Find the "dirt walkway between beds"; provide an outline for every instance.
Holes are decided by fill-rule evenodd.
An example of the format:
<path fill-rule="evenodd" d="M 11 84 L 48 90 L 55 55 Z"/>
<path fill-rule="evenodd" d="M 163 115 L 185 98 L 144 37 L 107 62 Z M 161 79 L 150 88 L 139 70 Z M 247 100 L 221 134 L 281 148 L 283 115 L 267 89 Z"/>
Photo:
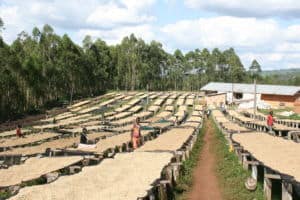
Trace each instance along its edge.
<path fill-rule="evenodd" d="M 213 143 L 213 139 L 215 136 L 213 125 L 210 120 L 206 120 L 205 125 L 207 127 L 206 132 L 204 136 L 204 145 L 202 151 L 199 156 L 200 156 L 197 166 L 194 171 L 193 178 L 193 185 L 188 197 L 189 200 L 222 200 L 221 191 L 219 187 L 217 176 L 215 170 L 215 164 L 216 160 L 215 155 L 212 148 Z"/>

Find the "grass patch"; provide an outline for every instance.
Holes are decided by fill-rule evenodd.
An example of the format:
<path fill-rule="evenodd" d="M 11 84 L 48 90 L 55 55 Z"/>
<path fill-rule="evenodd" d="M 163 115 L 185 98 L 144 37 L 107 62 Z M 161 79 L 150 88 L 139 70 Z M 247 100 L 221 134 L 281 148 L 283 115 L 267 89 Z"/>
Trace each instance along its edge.
<path fill-rule="evenodd" d="M 204 125 L 200 131 L 196 141 L 194 145 L 190 156 L 187 160 L 183 162 L 183 168 L 180 175 L 178 182 L 174 190 L 174 195 L 176 200 L 181 200 L 186 199 L 187 192 L 188 192 L 192 185 L 193 171 L 197 164 L 199 157 L 203 144 L 203 140 L 204 134 L 206 130 L 206 126 L 204 123 Z"/>
<path fill-rule="evenodd" d="M 0 200 L 8 199 L 11 195 L 12 194 L 8 191 L 0 191 Z"/>
<path fill-rule="evenodd" d="M 38 178 L 33 180 L 27 181 L 21 184 L 21 187 L 32 186 L 37 185 L 46 184 L 47 182 L 46 178 L 42 177 Z"/>
<path fill-rule="evenodd" d="M 219 182 L 223 194 L 223 198 L 227 200 L 254 200 L 252 199 L 260 200 L 264 199 L 263 191 L 263 187 L 262 183 L 258 183 L 257 189 L 253 192 L 247 190 L 244 185 L 245 180 L 250 176 L 250 171 L 245 170 L 239 162 L 238 158 L 235 153 L 229 152 L 229 148 L 226 140 L 222 132 L 218 128 L 211 118 L 210 120 L 210 124 L 212 124 L 214 129 L 215 135 L 213 142 L 214 150 L 216 154 L 216 160 L 217 162 L 216 169 Z"/>

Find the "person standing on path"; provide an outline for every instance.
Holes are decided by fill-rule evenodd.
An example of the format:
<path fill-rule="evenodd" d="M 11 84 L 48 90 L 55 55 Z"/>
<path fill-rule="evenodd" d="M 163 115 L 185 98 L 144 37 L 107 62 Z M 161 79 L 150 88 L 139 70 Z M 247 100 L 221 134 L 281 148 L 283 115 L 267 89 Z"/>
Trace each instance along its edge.
<path fill-rule="evenodd" d="M 274 122 L 273 111 L 270 111 L 270 112 L 267 118 L 267 124 L 269 131 L 269 133 L 273 133 L 272 126 L 273 128 Z"/>
<path fill-rule="evenodd" d="M 140 123 L 140 119 L 138 116 L 135 121 L 131 132 L 131 136 L 133 145 L 133 149 L 136 149 L 139 145 L 139 140 L 141 136 Z"/>

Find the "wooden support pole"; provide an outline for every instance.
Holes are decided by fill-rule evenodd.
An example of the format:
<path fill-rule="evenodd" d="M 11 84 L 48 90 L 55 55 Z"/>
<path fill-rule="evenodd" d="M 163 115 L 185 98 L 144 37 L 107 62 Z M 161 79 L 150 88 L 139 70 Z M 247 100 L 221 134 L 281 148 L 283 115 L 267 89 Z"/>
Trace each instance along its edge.
<path fill-rule="evenodd" d="M 241 164 L 243 163 L 243 160 L 242 149 L 238 148 L 234 149 L 236 150 L 236 153 L 238 157 L 240 165 Z"/>
<path fill-rule="evenodd" d="M 165 167 L 162 172 L 162 179 L 170 181 L 171 184 L 172 182 L 173 176 L 172 178 L 173 174 L 172 171 L 172 167 L 169 165 Z"/>
<path fill-rule="evenodd" d="M 176 151 L 175 154 L 176 162 L 181 162 L 185 161 L 185 156 L 184 152 L 180 151 Z"/>
<path fill-rule="evenodd" d="M 254 164 L 252 165 L 251 166 L 251 174 L 252 178 L 255 178 L 253 179 L 258 180 L 258 165 Z"/>
<path fill-rule="evenodd" d="M 281 179 L 280 175 L 272 173 L 271 171 L 271 174 L 267 168 L 264 168 L 264 192 L 266 200 L 272 200 L 272 180 L 275 179 Z"/>
<path fill-rule="evenodd" d="M 280 199 L 285 200 L 293 200 L 292 193 L 293 195 L 293 187 L 291 183 L 289 183 L 282 181 L 282 198 Z"/>
<path fill-rule="evenodd" d="M 174 182 L 177 183 L 177 181 L 180 175 L 180 171 L 181 169 L 182 163 L 176 162 L 178 163 L 171 163 L 173 178 Z"/>
<path fill-rule="evenodd" d="M 243 153 L 241 154 L 242 158 L 242 164 L 244 169 L 248 170 L 249 166 L 247 157 L 250 155 L 247 153 Z"/>
<path fill-rule="evenodd" d="M 263 183 L 265 198 L 267 200 L 272 200 L 272 180 L 270 178 L 264 177 L 264 183 Z"/>
<path fill-rule="evenodd" d="M 190 155 L 190 153 L 192 149 L 188 143 L 187 145 L 185 145 L 184 149 L 185 159 L 188 159 Z"/>
<path fill-rule="evenodd" d="M 161 180 L 159 183 L 158 194 L 158 198 L 161 200 L 169 200 L 170 198 L 170 181 L 165 180 Z"/>

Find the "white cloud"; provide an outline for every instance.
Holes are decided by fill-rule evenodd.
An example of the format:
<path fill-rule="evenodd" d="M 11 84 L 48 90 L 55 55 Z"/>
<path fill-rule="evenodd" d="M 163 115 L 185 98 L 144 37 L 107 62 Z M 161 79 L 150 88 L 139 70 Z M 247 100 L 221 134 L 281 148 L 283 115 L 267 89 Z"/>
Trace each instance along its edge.
<path fill-rule="evenodd" d="M 279 44 L 275 47 L 276 52 L 277 51 L 280 52 L 288 52 L 286 53 L 290 52 L 288 53 L 300 52 L 300 43 L 292 43 L 288 42 L 284 42 Z"/>
<path fill-rule="evenodd" d="M 300 56 L 300 43 L 291 42 L 291 40 L 296 40 L 300 35 L 298 32 L 298 26 L 293 25 L 286 28 L 282 26 L 274 20 L 270 19 L 242 18 L 224 16 L 226 17 L 220 17 L 202 18 L 195 20 L 182 20 L 172 24 L 166 25 L 160 29 L 164 33 L 163 38 L 165 38 L 164 43 L 171 44 L 173 50 L 178 47 L 185 50 L 192 50 L 196 48 L 202 48 L 206 47 L 211 49 L 216 47 L 222 49 L 234 47 L 240 56 L 246 68 L 248 67 L 253 59 L 257 59 L 262 65 L 263 69 L 282 68 L 300 67 L 299 54 Z"/>
<path fill-rule="evenodd" d="M 154 4 L 156 0 L 141 0 L 143 1 L 139 0 L 120 0 L 122 4 L 124 4 L 128 9 L 137 11 L 138 10 L 146 10 Z"/>
<path fill-rule="evenodd" d="M 86 22 L 101 27 L 105 28 L 109 28 L 122 25 L 134 25 L 138 24 L 151 22 L 155 19 L 154 17 L 146 14 L 142 14 L 142 12 L 146 7 L 151 5 L 154 1 L 146 1 L 126 0 L 128 1 L 123 0 L 121 5 L 114 2 L 110 2 L 106 4 L 100 5 L 88 16 Z"/>
<path fill-rule="evenodd" d="M 0 9 L 1 17 L 4 22 L 5 29 L 2 33 L 3 37 L 6 41 L 12 41 L 16 38 L 17 34 L 21 32 L 22 30 L 26 29 L 26 24 L 25 26 L 22 22 L 22 19 L 18 13 L 19 13 L 19 11 L 18 7 L 14 6 L 9 7 L 5 6 L 1 6 Z"/>
<path fill-rule="evenodd" d="M 2 0 L 0 4 L 0 17 L 3 19 L 5 28 L 3 32 L 3 36 L 6 42 L 11 43 L 17 36 L 17 34 L 24 30 L 30 34 L 34 26 L 41 28 L 44 24 L 49 24 L 56 29 L 62 29 L 66 30 L 71 29 L 75 29 L 80 26 L 85 25 L 84 21 L 86 16 L 89 14 L 89 10 L 92 10 L 95 6 L 96 0 L 90 0 L 88 5 L 82 0 L 74 0 L 72 4 L 68 4 L 63 1 L 56 0 L 50 1 L 46 1 L 30 0 L 26 1 L 10 0 Z"/>
<path fill-rule="evenodd" d="M 275 40 L 280 40 L 280 36 L 282 31 L 274 20 L 258 20 L 254 18 L 219 17 L 215 17 L 213 18 L 203 18 L 196 20 L 184 20 L 164 26 L 161 30 L 169 37 L 167 37 L 170 42 L 174 42 L 180 46 L 184 46 L 189 47 L 193 46 L 214 48 L 215 47 L 232 47 L 248 48 L 263 47 L 267 45 L 271 45 Z"/>
<path fill-rule="evenodd" d="M 145 0 L 141 1 L 135 0 L 90 0 L 87 2 L 84 0 L 67 0 L 63 1 L 59 0 L 46 1 L 34 0 L 21 1 L 17 0 L 2 0 L 0 4 L 0 15 L 5 24 L 5 30 L 3 34 L 4 39 L 10 43 L 16 38 L 17 34 L 24 30 L 30 34 L 34 26 L 42 27 L 45 24 L 49 24 L 57 30 L 58 29 L 63 30 L 71 34 L 75 31 L 86 29 L 102 30 L 106 29 L 110 31 L 112 28 L 131 27 L 143 25 L 153 21 L 155 17 L 149 14 L 153 5 L 156 0 Z"/>
<path fill-rule="evenodd" d="M 295 24 L 297 25 L 293 25 L 289 26 L 285 32 L 287 39 L 288 40 L 292 42 L 296 42 L 300 43 L 300 24 Z"/>
<path fill-rule="evenodd" d="M 120 43 L 122 39 L 126 36 L 128 36 L 132 33 L 134 33 L 136 37 L 141 38 L 148 42 L 152 40 L 156 39 L 156 35 L 152 26 L 148 25 L 138 25 L 140 26 L 125 27 L 121 27 L 110 30 L 106 30 L 88 29 L 84 29 L 80 30 L 76 36 L 78 42 L 81 42 L 86 35 L 91 35 L 94 39 L 99 38 L 100 38 L 105 41 L 109 44 L 115 44 Z"/>
<path fill-rule="evenodd" d="M 300 18 L 300 1 L 296 0 L 261 0 L 257 1 L 249 0 L 211 0 L 207 1 L 201 0 L 185 0 L 185 4 L 190 8 L 202 9 L 203 10 L 211 11 L 222 14 L 234 16 L 244 16 L 242 17 L 248 16 L 265 17 L 274 16 L 291 17 L 295 17 Z"/>
<path fill-rule="evenodd" d="M 300 52 L 297 53 L 275 52 L 266 53 L 268 52 L 264 53 L 241 53 L 239 54 L 241 59 L 242 59 L 245 66 L 247 68 L 249 67 L 253 59 L 256 59 L 262 66 L 263 70 L 282 69 L 295 68 L 299 68 L 299 66 Z"/>

